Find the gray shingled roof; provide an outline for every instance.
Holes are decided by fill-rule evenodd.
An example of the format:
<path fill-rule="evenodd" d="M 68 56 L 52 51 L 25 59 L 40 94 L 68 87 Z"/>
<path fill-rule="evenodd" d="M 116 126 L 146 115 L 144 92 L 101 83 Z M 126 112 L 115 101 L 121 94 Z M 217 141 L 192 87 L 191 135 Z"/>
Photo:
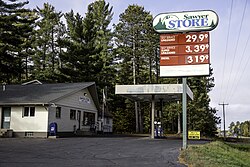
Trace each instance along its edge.
<path fill-rule="evenodd" d="M 93 82 L 88 82 L 84 83 L 69 83 L 47 84 L 40 84 L 18 85 L 6 85 L 6 89 L 4 92 L 1 86 L 0 93 L 0 105 L 17 104 L 49 104 L 49 103 L 54 101 L 59 98 L 61 98 L 91 86 L 94 86 L 94 90 L 95 88 L 95 83 Z M 94 102 L 98 101 L 98 99 L 94 99 L 94 98 L 98 98 L 93 96 Z"/>

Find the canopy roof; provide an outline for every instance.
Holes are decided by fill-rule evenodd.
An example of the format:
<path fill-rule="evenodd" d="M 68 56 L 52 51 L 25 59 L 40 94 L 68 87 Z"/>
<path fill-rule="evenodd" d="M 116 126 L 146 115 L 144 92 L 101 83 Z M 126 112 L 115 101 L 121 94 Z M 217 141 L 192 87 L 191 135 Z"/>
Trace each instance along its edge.
<path fill-rule="evenodd" d="M 181 84 L 144 84 L 142 85 L 116 85 L 115 90 L 115 94 L 121 95 L 134 101 L 151 101 L 152 99 L 152 95 L 154 95 L 156 101 L 161 101 L 159 100 L 168 101 L 180 101 L 182 98 L 183 89 L 183 85 Z M 189 97 L 192 101 L 193 99 L 193 93 L 189 87 L 187 85 L 187 97 Z"/>

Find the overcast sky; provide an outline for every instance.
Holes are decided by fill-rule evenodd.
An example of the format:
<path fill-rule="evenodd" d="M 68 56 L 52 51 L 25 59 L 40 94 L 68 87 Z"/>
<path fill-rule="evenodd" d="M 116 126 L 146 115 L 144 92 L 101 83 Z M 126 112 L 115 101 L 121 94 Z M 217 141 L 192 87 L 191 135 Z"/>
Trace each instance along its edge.
<path fill-rule="evenodd" d="M 215 86 L 210 95 L 211 101 L 210 105 L 217 108 L 219 110 L 217 114 L 222 117 L 222 106 L 217 105 L 220 103 L 230 103 L 226 107 L 226 129 L 232 121 L 238 121 L 242 122 L 250 119 L 250 91 L 249 87 L 250 75 L 250 65 L 249 61 L 250 53 L 250 39 L 248 43 L 250 28 L 250 2 L 246 3 L 249 0 L 234 0 L 232 10 L 231 7 L 232 0 L 174 0 L 136 0 L 106 0 L 113 8 L 114 15 L 113 18 L 113 23 L 115 24 L 119 21 L 119 16 L 129 5 L 136 4 L 144 7 L 146 11 L 150 11 L 153 16 L 155 16 L 160 13 L 199 10 L 213 10 L 219 15 L 219 23 L 216 29 L 213 30 L 210 34 L 210 53 L 211 65 L 214 70 Z M 78 12 L 84 17 L 89 3 L 93 2 L 93 0 L 30 0 L 28 7 L 33 8 L 37 6 L 42 9 L 43 3 L 47 2 L 53 5 L 57 11 L 68 12 L 72 9 L 76 12 Z"/>

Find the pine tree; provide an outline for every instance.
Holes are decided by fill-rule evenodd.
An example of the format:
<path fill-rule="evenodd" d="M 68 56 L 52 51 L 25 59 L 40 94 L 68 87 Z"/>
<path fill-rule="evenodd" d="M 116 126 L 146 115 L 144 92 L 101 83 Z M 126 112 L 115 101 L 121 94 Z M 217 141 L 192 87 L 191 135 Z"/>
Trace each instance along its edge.
<path fill-rule="evenodd" d="M 111 47 L 110 43 L 112 36 L 111 31 L 108 27 L 111 21 L 113 15 L 112 12 L 112 8 L 104 0 L 100 0 L 92 3 L 88 6 L 88 10 L 84 19 L 79 13 L 76 14 L 72 11 L 65 15 L 68 27 L 68 38 L 63 41 L 66 51 L 62 55 L 63 63 L 63 67 L 62 71 L 65 75 L 65 77 L 72 81 L 96 81 L 96 83 L 102 87 L 109 79 L 106 78 L 109 70 L 113 70 L 110 66 L 112 63 L 112 58 L 110 52 Z"/>
<path fill-rule="evenodd" d="M 1 0 L 0 3 L 0 82 L 12 83 L 17 82 L 21 82 L 22 76 L 25 72 L 24 61 L 25 63 L 25 58 L 28 55 L 24 53 L 28 47 L 32 30 L 32 25 L 36 19 L 30 10 L 23 8 L 29 2 L 17 2 L 17 0 L 5 1 Z"/>
<path fill-rule="evenodd" d="M 91 3 L 88 7 L 88 13 L 87 11 L 86 16 L 84 19 L 84 24 L 86 28 L 86 29 L 85 33 L 88 38 L 86 39 L 91 43 L 93 42 L 93 46 L 95 46 L 95 50 L 98 52 L 93 54 L 89 57 L 92 57 L 93 67 L 98 75 L 96 80 L 100 87 L 103 88 L 103 86 L 109 86 L 114 77 L 115 69 L 114 71 L 113 63 L 112 50 L 113 46 L 111 42 L 113 35 L 109 26 L 111 22 L 113 15 L 112 11 L 112 7 L 109 6 L 109 3 L 107 3 L 103 0 L 99 0 L 93 3 Z M 89 34 L 93 34 L 89 38 Z"/>
<path fill-rule="evenodd" d="M 135 77 L 136 83 L 150 83 L 149 78 L 147 74 L 149 74 L 149 68 L 150 64 L 148 63 L 150 59 L 154 53 L 156 49 L 156 45 L 155 41 L 156 35 L 152 39 L 154 32 L 151 24 L 152 22 L 152 16 L 149 12 L 145 11 L 143 7 L 136 5 L 130 5 L 125 11 L 125 12 L 120 15 L 120 19 L 119 23 L 115 27 L 115 43 L 117 46 L 116 52 L 117 58 L 120 60 L 119 67 L 122 71 L 120 74 L 120 82 L 126 84 L 133 84 L 133 60 L 135 63 L 135 69 L 136 73 Z M 148 48 L 151 46 L 155 48 Z"/>
<path fill-rule="evenodd" d="M 149 11 L 145 11 L 143 7 L 136 5 L 130 5 L 120 16 L 119 23 L 114 26 L 115 42 L 115 46 L 118 46 L 114 50 L 114 52 L 117 64 L 116 67 L 118 71 L 117 79 L 117 83 L 124 84 L 154 83 L 158 82 L 158 68 L 157 68 L 159 59 L 156 54 L 158 43 L 159 37 L 153 30 L 152 22 L 153 18 Z M 127 113 L 127 118 L 134 118 L 131 120 L 135 120 L 135 114 L 131 113 L 132 102 L 126 104 L 122 101 L 119 100 L 115 106 L 125 106 L 122 108 L 117 107 L 114 116 L 119 116 L 120 109 Z M 145 117 L 138 119 L 148 120 L 149 111 L 145 110 L 141 114 L 139 111 L 138 115 L 142 115 Z M 142 132 L 142 127 L 143 121 L 138 121 L 142 123 L 139 126 Z M 133 121 L 131 126 L 135 128 L 135 122 Z M 142 104 L 141 107 L 143 108 L 147 104 Z M 132 128 L 131 131 L 135 131 Z"/>
<path fill-rule="evenodd" d="M 216 125 L 220 123 L 220 119 L 216 114 L 217 110 L 215 108 L 211 108 L 209 105 L 210 101 L 209 94 L 208 94 L 212 89 L 214 86 L 214 78 L 210 76 L 211 77 L 191 77 L 188 79 L 188 83 L 194 95 L 194 99 L 190 102 L 189 102 L 187 111 L 188 115 L 188 129 L 191 130 L 196 130 L 200 131 L 205 135 L 209 136 L 213 136 L 215 133 L 217 129 Z M 211 76 L 212 74 L 212 68 L 211 70 Z"/>
<path fill-rule="evenodd" d="M 26 26 L 26 29 L 24 29 L 23 33 L 25 36 L 25 38 L 22 45 L 21 46 L 22 49 L 21 54 L 23 58 L 23 63 L 24 73 L 22 77 L 22 80 L 25 81 L 30 80 L 31 75 L 33 68 L 33 64 L 34 64 L 32 60 L 33 55 L 35 54 L 34 47 L 33 43 L 35 42 L 35 22 L 38 18 L 34 10 L 21 14 L 27 19 L 28 23 L 24 26 Z"/>
<path fill-rule="evenodd" d="M 47 3 L 45 3 L 43 8 L 41 9 L 37 7 L 37 15 L 39 16 L 39 20 L 36 23 L 37 27 L 36 28 L 36 32 L 35 53 L 36 53 L 33 57 L 34 65 L 33 78 L 54 82 L 58 81 L 57 75 L 59 74 L 59 70 L 61 62 L 59 55 L 62 49 L 59 45 L 59 41 L 63 38 L 65 28 L 63 23 L 61 20 L 61 18 L 63 14 L 60 12 L 56 12 L 54 7 L 51 5 Z"/>
<path fill-rule="evenodd" d="M 85 56 L 86 52 L 86 48 L 85 50 L 86 45 L 85 41 L 84 30 L 83 20 L 82 16 L 78 13 L 75 15 L 72 9 L 71 12 L 65 14 L 65 18 L 67 23 L 67 34 L 65 38 L 61 40 L 60 44 L 65 50 L 60 53 L 60 57 L 62 62 L 62 67 L 60 70 L 62 74 L 62 78 L 66 81 L 70 82 L 74 82 L 87 81 L 86 78 L 89 77 L 85 72 L 89 63 Z"/>

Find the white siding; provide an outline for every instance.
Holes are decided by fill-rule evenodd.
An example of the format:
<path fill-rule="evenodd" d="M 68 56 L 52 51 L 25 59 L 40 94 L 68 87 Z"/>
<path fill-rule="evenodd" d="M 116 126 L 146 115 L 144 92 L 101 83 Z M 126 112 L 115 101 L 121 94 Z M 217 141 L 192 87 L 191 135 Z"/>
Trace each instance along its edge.
<path fill-rule="evenodd" d="M 16 107 L 11 107 L 11 116 L 10 129 L 13 129 L 13 131 L 18 132 L 23 132 L 27 131 L 36 132 L 47 132 L 48 128 L 48 112 L 46 108 L 47 107 L 39 106 L 35 106 L 35 116 L 33 117 L 23 117 L 23 106 L 18 106 Z"/>
<path fill-rule="evenodd" d="M 88 112 L 95 113 L 95 122 L 97 119 L 97 109 L 93 100 L 87 88 L 83 90 L 64 98 L 59 100 L 54 103 L 57 107 L 61 107 L 61 118 L 56 118 L 56 107 L 50 107 L 49 108 L 49 119 L 48 124 L 55 122 L 57 123 L 58 132 L 73 132 L 74 130 L 74 125 L 75 125 L 77 130 L 79 128 L 78 111 L 81 111 L 80 122 L 80 129 L 84 129 L 83 122 L 82 124 L 84 112 Z M 71 109 L 76 110 L 76 119 L 71 121 L 70 116 L 70 111 Z M 88 101 L 79 100 L 80 98 L 81 97 L 87 97 Z M 89 125 L 87 129 L 89 130 Z"/>
<path fill-rule="evenodd" d="M 88 89 L 85 89 L 69 96 L 59 100 L 55 102 L 57 104 L 55 105 L 60 105 L 70 107 L 81 109 L 87 111 L 93 111 L 97 112 L 97 109 L 89 92 Z M 89 102 L 83 101 L 79 101 L 80 97 L 84 97 L 88 98 L 89 100 Z M 84 95 L 85 93 L 85 96 Z"/>
<path fill-rule="evenodd" d="M 56 107 L 50 107 L 49 110 L 49 124 L 53 122 L 56 122 L 57 124 L 58 132 L 73 132 L 74 130 L 74 125 L 78 128 L 77 111 L 77 109 L 69 107 L 61 106 L 58 105 L 58 107 L 61 107 L 61 118 L 56 118 Z M 75 120 L 71 120 L 70 117 L 70 109 L 76 110 L 76 118 Z"/>
<path fill-rule="evenodd" d="M 49 110 L 49 124 L 53 122 L 56 122 L 57 124 L 58 132 L 73 132 L 74 130 L 74 124 L 76 127 L 77 130 L 79 128 L 78 111 L 81 111 L 80 120 L 80 129 L 85 131 L 89 131 L 90 126 L 83 126 L 83 120 L 84 112 L 89 112 L 91 111 L 88 111 L 80 110 L 76 108 L 63 106 L 57 105 L 57 107 L 61 107 L 61 118 L 56 118 L 56 107 L 50 107 Z M 71 109 L 76 110 L 76 118 L 75 120 L 71 120 L 70 117 L 70 111 Z M 95 121 L 97 121 L 97 112 L 92 111 L 91 113 L 94 113 L 95 115 Z"/>

